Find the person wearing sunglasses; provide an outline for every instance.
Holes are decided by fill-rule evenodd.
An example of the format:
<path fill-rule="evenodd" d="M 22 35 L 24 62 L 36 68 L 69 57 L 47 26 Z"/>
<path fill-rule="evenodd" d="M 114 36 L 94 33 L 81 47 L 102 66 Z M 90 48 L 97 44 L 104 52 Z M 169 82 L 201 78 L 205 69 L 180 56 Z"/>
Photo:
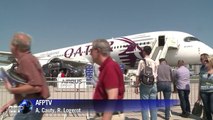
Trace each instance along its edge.
<path fill-rule="evenodd" d="M 200 96 L 202 100 L 204 107 L 204 109 L 206 117 L 207 120 L 212 120 L 213 106 L 213 56 L 209 57 L 207 58 L 209 59 L 205 59 L 204 62 L 207 69 L 207 72 L 203 74 L 202 75 L 200 79 Z"/>

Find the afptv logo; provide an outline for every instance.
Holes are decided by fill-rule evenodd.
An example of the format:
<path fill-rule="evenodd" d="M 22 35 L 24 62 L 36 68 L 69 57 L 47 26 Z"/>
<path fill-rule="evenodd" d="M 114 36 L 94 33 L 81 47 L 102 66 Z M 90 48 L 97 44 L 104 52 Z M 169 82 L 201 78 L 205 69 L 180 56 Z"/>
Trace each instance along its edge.
<path fill-rule="evenodd" d="M 22 101 L 19 105 L 20 110 L 18 111 L 21 113 L 25 114 L 31 111 L 32 111 L 33 107 L 33 106 L 30 100 L 27 100 L 26 99 L 22 100 Z"/>
<path fill-rule="evenodd" d="M 19 105 L 20 106 L 9 106 L 8 111 L 9 109 L 9 113 L 21 113 L 25 114 L 31 111 L 32 111 L 33 106 L 31 102 L 32 101 L 26 100 L 22 100 Z"/>

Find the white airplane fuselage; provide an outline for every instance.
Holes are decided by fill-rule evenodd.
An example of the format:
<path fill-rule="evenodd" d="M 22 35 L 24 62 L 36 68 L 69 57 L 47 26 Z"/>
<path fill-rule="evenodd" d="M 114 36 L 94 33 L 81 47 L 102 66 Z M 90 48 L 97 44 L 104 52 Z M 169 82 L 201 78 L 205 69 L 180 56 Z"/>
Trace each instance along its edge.
<path fill-rule="evenodd" d="M 121 64 L 125 64 L 128 68 L 133 68 L 137 67 L 137 64 L 139 60 L 143 58 L 142 53 L 144 45 L 145 46 L 151 46 L 153 50 L 157 51 L 153 56 L 155 56 L 154 59 L 158 60 L 157 58 L 158 51 L 159 51 L 163 51 L 164 45 L 159 45 L 160 41 L 159 39 L 163 38 L 165 42 L 164 44 L 166 45 L 170 45 L 170 46 L 166 52 L 165 57 L 169 65 L 177 66 L 176 65 L 178 60 L 181 59 L 185 61 L 185 63 L 190 64 L 200 64 L 200 54 L 205 53 L 212 55 L 213 53 L 213 49 L 207 45 L 203 43 L 196 38 L 194 36 L 187 33 L 175 31 L 161 31 L 157 32 L 152 32 L 132 35 L 116 38 L 108 39 L 110 45 L 112 49 L 111 53 L 111 57 L 116 61 Z M 49 51 L 35 54 L 35 55 L 39 60 L 42 65 L 48 63 L 51 59 L 56 58 L 64 59 L 77 62 L 86 63 L 90 63 L 92 62 L 90 54 L 90 50 L 92 47 L 92 43 L 88 43 L 86 44 L 78 45 Z"/>

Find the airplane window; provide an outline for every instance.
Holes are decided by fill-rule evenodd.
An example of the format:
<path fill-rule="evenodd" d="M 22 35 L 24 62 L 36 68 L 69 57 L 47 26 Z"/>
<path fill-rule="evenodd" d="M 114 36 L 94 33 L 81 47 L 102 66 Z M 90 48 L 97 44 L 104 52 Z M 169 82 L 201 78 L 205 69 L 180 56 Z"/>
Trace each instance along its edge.
<path fill-rule="evenodd" d="M 201 41 L 197 38 L 193 37 L 188 37 L 184 38 L 184 41 L 186 42 L 197 41 Z"/>

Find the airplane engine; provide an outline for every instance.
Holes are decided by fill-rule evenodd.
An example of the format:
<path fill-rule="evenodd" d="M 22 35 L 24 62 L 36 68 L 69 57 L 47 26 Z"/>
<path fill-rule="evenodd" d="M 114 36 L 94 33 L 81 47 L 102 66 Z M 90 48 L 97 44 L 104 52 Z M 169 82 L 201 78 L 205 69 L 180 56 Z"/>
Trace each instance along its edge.
<path fill-rule="evenodd" d="M 50 78 L 50 76 L 52 80 L 52 78 L 56 78 L 58 75 L 60 70 L 63 70 L 67 78 L 68 77 L 82 77 L 84 76 L 83 72 L 84 70 L 79 68 L 73 67 L 71 64 L 67 63 L 66 63 L 62 60 L 58 58 L 53 58 L 55 59 L 50 60 L 50 62 L 46 64 L 45 63 L 42 67 L 45 75 L 45 77 Z"/>

